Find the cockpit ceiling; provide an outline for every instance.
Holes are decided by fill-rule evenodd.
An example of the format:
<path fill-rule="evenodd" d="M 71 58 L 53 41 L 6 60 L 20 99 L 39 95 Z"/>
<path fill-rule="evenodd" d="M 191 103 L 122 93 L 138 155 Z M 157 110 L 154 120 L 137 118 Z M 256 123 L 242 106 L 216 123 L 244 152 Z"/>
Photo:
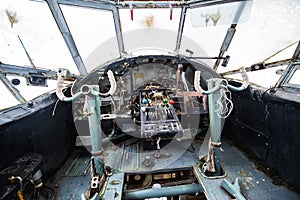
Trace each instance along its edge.
<path fill-rule="evenodd" d="M 162 2 L 160 1 L 167 2 L 182 2 L 182 0 L 176 0 L 172 1 L 164 0 L 152 0 L 152 2 Z M 147 0 L 132 0 L 132 2 L 147 2 Z M 129 2 L 125 0 L 125 1 L 122 2 Z M 187 0 L 183 0 L 185 1 Z"/>

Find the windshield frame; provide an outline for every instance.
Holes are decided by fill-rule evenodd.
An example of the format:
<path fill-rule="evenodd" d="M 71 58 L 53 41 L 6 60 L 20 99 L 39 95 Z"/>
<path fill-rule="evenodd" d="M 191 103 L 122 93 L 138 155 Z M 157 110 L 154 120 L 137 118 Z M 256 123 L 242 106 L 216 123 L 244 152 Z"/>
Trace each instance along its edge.
<path fill-rule="evenodd" d="M 126 57 L 127 53 L 124 44 L 123 35 L 120 17 L 119 9 L 130 9 L 133 14 L 133 9 L 146 8 L 170 8 L 170 16 L 172 13 L 172 8 L 180 8 L 181 10 L 177 33 L 176 46 L 174 51 L 178 56 L 180 50 L 185 22 L 186 14 L 187 10 L 216 5 L 232 3 L 233 2 L 242 2 L 241 11 L 240 9 L 235 15 L 236 23 L 240 17 L 246 3 L 243 2 L 252 2 L 252 0 L 223 0 L 217 1 L 213 0 L 203 1 L 176 1 L 172 2 L 164 1 L 120 1 L 116 2 L 112 1 L 94 1 L 72 0 L 73 1 L 65 0 L 59 0 L 55 1 L 46 1 L 61 33 L 69 50 L 76 65 L 81 75 L 86 75 L 88 72 L 82 59 L 67 23 L 60 5 L 75 6 L 86 8 L 102 10 L 111 11 L 114 21 L 115 31 L 115 35 L 117 39 L 119 55 L 119 58 Z M 230 34 L 225 37 L 221 50 L 227 50 L 234 34 Z M 215 69 L 217 68 L 216 65 L 220 63 L 220 60 L 218 59 L 215 65 Z M 219 53 L 219 57 L 222 57 L 223 54 Z"/>

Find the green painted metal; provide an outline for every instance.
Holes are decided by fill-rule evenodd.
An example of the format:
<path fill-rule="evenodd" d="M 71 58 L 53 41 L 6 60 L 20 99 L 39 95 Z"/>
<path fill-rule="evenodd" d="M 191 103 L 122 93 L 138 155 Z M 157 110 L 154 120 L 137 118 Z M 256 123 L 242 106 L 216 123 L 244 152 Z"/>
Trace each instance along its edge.
<path fill-rule="evenodd" d="M 88 108 L 87 106 L 88 112 L 88 117 L 89 127 L 91 138 L 91 143 L 92 151 L 94 152 L 98 152 L 102 150 L 101 131 L 100 115 L 101 115 L 100 110 L 101 103 L 100 98 L 98 95 L 92 95 L 88 96 Z M 99 92 L 99 87 L 97 86 L 93 86 L 92 90 Z"/>
<path fill-rule="evenodd" d="M 209 109 L 209 113 L 210 125 L 209 130 L 210 128 L 211 142 L 214 143 L 220 143 L 221 141 L 221 119 L 217 114 L 217 112 L 215 112 L 215 108 L 216 102 L 220 97 L 221 95 L 219 90 L 213 92 L 208 95 Z M 215 171 L 215 176 L 220 176 L 221 174 L 221 165 L 220 152 L 220 148 L 214 148 L 214 159 L 215 167 L 216 173 Z M 220 81 L 220 79 L 211 79 L 207 81 L 208 83 L 208 89 L 211 90 L 214 88 L 221 88 L 219 87 Z"/>
<path fill-rule="evenodd" d="M 91 139 L 91 143 L 92 153 L 95 154 L 99 154 L 102 150 L 102 138 L 101 136 L 102 134 L 100 118 L 101 113 L 100 109 L 101 103 L 99 95 L 95 95 L 93 94 L 89 96 L 88 97 L 88 108 L 87 108 L 89 113 L 88 120 L 89 128 Z M 97 157 L 94 157 L 95 166 L 98 168 L 97 171 L 101 175 L 103 170 L 102 168 L 103 164 L 101 160 Z M 96 86 L 91 86 L 91 90 L 95 92 L 99 93 L 99 86 L 95 85 Z"/>
<path fill-rule="evenodd" d="M 237 177 L 234 183 L 235 184 L 232 184 L 228 181 L 225 179 L 222 181 L 221 186 L 233 196 L 234 196 L 236 200 L 246 200 L 246 199 L 241 193 L 238 179 Z"/>
<path fill-rule="evenodd" d="M 171 196 L 175 196 L 187 194 L 194 194 L 201 193 L 202 191 L 201 186 L 198 184 L 190 184 L 188 185 L 183 185 L 167 187 L 157 188 L 146 189 L 142 190 L 130 191 L 125 191 L 123 198 L 125 200 L 143 199 L 150 198 L 164 197 Z"/>

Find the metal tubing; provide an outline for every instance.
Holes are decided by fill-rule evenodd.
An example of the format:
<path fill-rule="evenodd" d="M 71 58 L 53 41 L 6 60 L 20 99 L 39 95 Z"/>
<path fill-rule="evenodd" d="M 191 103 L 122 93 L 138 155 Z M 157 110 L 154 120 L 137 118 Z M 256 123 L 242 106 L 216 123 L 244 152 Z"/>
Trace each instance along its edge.
<path fill-rule="evenodd" d="M 85 5 L 90 3 L 90 2 L 98 4 L 105 6 L 112 6 L 110 5 L 120 8 L 129 8 L 129 4 L 133 4 L 135 9 L 146 8 L 170 8 L 170 4 L 171 2 L 173 8 L 177 8 L 188 7 L 193 8 L 210 6 L 215 5 L 220 5 L 226 3 L 234 2 L 238 2 L 242 0 L 207 0 L 203 2 L 203 0 L 181 1 L 149 1 L 124 1 L 116 2 L 103 0 L 97 1 L 72 0 L 58 0 L 58 4 L 59 3 L 74 5 L 78 5 L 78 1 L 81 4 L 78 6 L 85 6 Z"/>
<path fill-rule="evenodd" d="M 233 91 L 242 91 L 246 89 L 249 85 L 249 79 L 245 68 L 243 67 L 241 68 L 239 69 L 241 70 L 239 70 L 241 74 L 243 79 L 243 83 L 242 86 L 238 87 L 233 86 L 229 85 L 227 85 L 228 88 Z"/>
<path fill-rule="evenodd" d="M 71 102 L 71 101 L 75 100 L 83 94 L 80 92 L 79 92 L 75 94 L 71 97 L 65 97 L 64 96 L 63 101 L 67 102 Z"/>
<path fill-rule="evenodd" d="M 300 59 L 300 40 L 296 48 L 292 57 L 292 60 L 295 61 L 298 59 Z"/>
<path fill-rule="evenodd" d="M 0 70 L 3 74 L 10 75 L 25 76 L 23 77 L 30 76 L 30 74 L 40 74 L 44 75 L 48 79 L 56 80 L 57 78 L 57 72 L 49 69 L 45 69 L 28 67 L 20 66 L 16 65 L 12 65 L 8 64 L 0 63 Z"/>
<path fill-rule="evenodd" d="M 122 33 L 121 22 L 118 8 L 114 7 L 113 7 L 112 11 L 113 15 L 115 28 L 116 34 L 118 45 L 120 56 L 121 58 L 122 56 L 125 52 L 123 38 Z"/>
<path fill-rule="evenodd" d="M 246 87 L 242 86 L 241 87 L 237 87 L 230 85 L 226 86 L 232 91 L 233 91 L 237 92 L 242 91 L 246 89 Z"/>
<path fill-rule="evenodd" d="M 66 97 L 63 92 L 63 88 L 64 88 L 63 84 L 64 84 L 63 78 L 62 76 L 58 76 L 57 82 L 56 93 L 57 96 L 61 101 L 70 102 L 76 99 L 82 95 L 84 93 L 80 92 L 79 92 L 70 97 Z"/>
<path fill-rule="evenodd" d="M 120 3 L 116 3 L 116 6 L 121 8 L 125 8 L 129 7 L 130 4 L 134 5 L 135 10 L 136 9 L 151 8 L 170 8 L 170 3 L 171 3 L 173 8 L 179 8 L 187 5 L 185 2 L 181 1 L 120 1 Z"/>
<path fill-rule="evenodd" d="M 100 114 L 100 103 L 101 105 L 100 97 L 97 95 L 93 95 L 88 97 L 88 112 L 93 114 L 88 116 L 89 128 L 90 129 L 91 141 L 92 152 L 100 152 L 102 149 L 101 128 L 100 119 L 101 112 Z M 97 86 L 93 87 L 93 90 L 99 92 L 99 88 L 100 87 Z"/>
<path fill-rule="evenodd" d="M 23 48 L 28 59 L 30 63 L 33 68 L 37 68 L 36 67 L 33 62 L 26 48 L 25 49 L 25 45 L 24 45 L 22 40 L 21 39 L 19 35 L 17 35 L 18 38 Z"/>
<path fill-rule="evenodd" d="M 228 49 L 236 31 L 236 27 L 239 20 L 248 2 L 249 1 L 242 1 L 235 16 L 234 15 L 233 23 L 230 28 L 229 28 L 225 37 L 222 45 L 220 50 L 219 57 L 223 57 L 223 56 Z M 217 59 L 215 64 L 214 66 L 214 70 L 217 70 L 221 60 L 219 59 Z"/>
<path fill-rule="evenodd" d="M 190 194 L 196 194 L 202 192 L 202 189 L 200 185 L 198 184 L 190 184 L 188 185 L 184 185 L 167 187 L 157 188 L 146 189 L 133 191 L 125 191 L 124 196 L 122 196 L 122 199 L 129 200 L 139 199 L 154 198 L 172 196 L 176 196 Z"/>
<path fill-rule="evenodd" d="M 235 33 L 237 24 L 231 24 L 230 28 L 228 28 L 227 33 L 223 41 L 222 45 L 220 49 L 220 53 L 219 53 L 218 57 L 223 57 L 225 53 L 228 49 L 231 42 Z M 215 70 L 217 70 L 220 63 L 221 59 L 217 59 L 213 68 Z"/>
<path fill-rule="evenodd" d="M 208 95 L 216 92 L 220 90 L 221 88 L 221 86 L 219 85 L 217 85 L 207 91 L 203 91 L 203 94 Z"/>
<path fill-rule="evenodd" d="M 237 11 L 233 20 L 233 22 L 238 23 L 243 13 L 246 6 L 250 1 L 241 1 L 241 2 L 239 6 L 238 11 Z"/>
<path fill-rule="evenodd" d="M 217 91 L 213 93 L 210 93 L 208 96 L 209 110 L 210 128 L 209 126 L 211 137 L 211 142 L 214 143 L 220 143 L 221 141 L 221 118 L 219 117 L 218 116 L 216 112 L 215 111 L 214 113 L 216 101 L 221 97 L 220 91 Z M 215 175 L 217 176 L 221 175 L 221 171 L 220 148 L 214 148 L 214 155 L 215 171 L 216 169 Z M 208 83 L 208 88 L 209 90 L 216 87 L 216 83 L 219 83 L 220 80 L 218 79 L 211 79 L 207 81 Z"/>
<path fill-rule="evenodd" d="M 186 14 L 187 10 L 187 7 L 182 7 L 180 21 L 178 29 L 178 33 L 177 38 L 175 50 L 176 53 L 179 54 L 179 50 L 181 45 L 183 32 L 185 21 Z"/>
<path fill-rule="evenodd" d="M 220 51 L 224 52 L 227 51 L 232 40 L 236 31 L 236 25 L 234 24 L 232 24 L 230 28 L 227 31 L 226 36 L 224 40 L 220 49 Z M 222 55 L 223 56 L 218 56 L 220 57 L 224 56 Z"/>
<path fill-rule="evenodd" d="M 20 103 L 24 103 L 26 102 L 25 98 L 21 95 L 18 89 L 13 86 L 7 78 L 6 76 L 1 73 L 0 74 L 0 79 L 3 83 L 5 86 L 10 92 Z"/>
<path fill-rule="evenodd" d="M 88 116 L 89 132 L 90 130 L 91 142 L 92 154 L 100 154 L 102 150 L 102 136 L 101 121 L 100 119 L 101 113 L 100 109 L 101 103 L 99 95 L 90 95 L 92 96 L 88 96 L 88 112 L 92 114 Z M 103 161 L 97 156 L 95 156 L 94 159 L 96 174 L 102 175 L 104 173 L 103 170 Z M 91 87 L 93 91 L 99 92 L 99 87 L 100 86 L 96 85 Z"/>

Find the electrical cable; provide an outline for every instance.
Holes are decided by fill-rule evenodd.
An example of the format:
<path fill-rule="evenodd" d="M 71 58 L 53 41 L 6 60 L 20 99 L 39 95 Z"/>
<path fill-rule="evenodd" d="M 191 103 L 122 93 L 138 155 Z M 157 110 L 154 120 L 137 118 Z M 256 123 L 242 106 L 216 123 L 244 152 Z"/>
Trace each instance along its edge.
<path fill-rule="evenodd" d="M 232 111 L 233 109 L 233 103 L 231 99 L 231 93 L 228 89 L 228 81 L 225 79 L 223 79 L 220 91 L 220 98 L 216 101 L 215 110 L 214 112 L 216 112 L 218 116 L 219 117 L 224 119 L 228 117 Z M 229 95 L 229 97 L 227 97 L 227 92 Z"/>

